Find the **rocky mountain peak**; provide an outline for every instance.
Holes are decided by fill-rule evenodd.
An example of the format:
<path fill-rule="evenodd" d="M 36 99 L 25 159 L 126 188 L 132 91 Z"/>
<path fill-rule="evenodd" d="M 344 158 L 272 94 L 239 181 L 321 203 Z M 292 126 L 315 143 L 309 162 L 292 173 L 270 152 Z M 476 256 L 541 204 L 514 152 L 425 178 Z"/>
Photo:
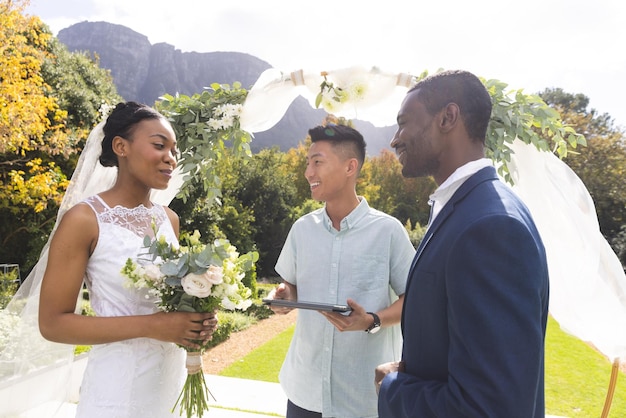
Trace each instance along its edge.
<path fill-rule="evenodd" d="M 110 70 L 118 92 L 124 99 L 152 104 L 165 94 L 178 94 L 192 95 L 200 92 L 212 83 L 231 84 L 237 81 L 245 88 L 251 88 L 263 71 L 272 67 L 269 63 L 251 55 L 239 52 L 184 52 L 169 43 L 151 44 L 147 37 L 125 26 L 106 22 L 92 22 L 84 21 L 61 30 L 57 38 L 72 52 L 79 51 L 88 53 L 99 62 L 100 67 Z M 320 123 L 326 114 L 323 110 L 312 108 L 306 99 L 299 97 L 293 102 L 280 122 L 268 131 L 256 133 L 251 144 L 252 151 L 277 146 L 284 151 L 295 146 L 306 137 L 308 129 Z M 355 121 L 355 125 L 366 138 L 369 155 L 377 155 L 383 147 L 389 149 L 388 143 L 393 133 L 393 127 L 377 128 L 367 122 Z"/>

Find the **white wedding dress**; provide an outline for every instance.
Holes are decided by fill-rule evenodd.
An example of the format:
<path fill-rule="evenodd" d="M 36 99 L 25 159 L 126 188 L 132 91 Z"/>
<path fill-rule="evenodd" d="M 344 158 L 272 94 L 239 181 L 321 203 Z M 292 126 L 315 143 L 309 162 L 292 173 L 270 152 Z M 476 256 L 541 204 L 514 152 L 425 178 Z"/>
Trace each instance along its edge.
<path fill-rule="evenodd" d="M 139 338 L 119 342 L 93 346 L 89 354 L 87 367 L 82 382 L 76 417 L 89 418 L 126 418 L 149 417 L 154 418 L 180 416 L 170 413 L 182 388 L 186 372 L 184 350 L 171 343 L 167 343 L 147 338 Z M 153 218 L 158 228 L 158 235 L 164 235 L 170 243 L 177 239 L 163 206 L 154 204 L 152 208 L 141 206 L 131 209 L 118 206 L 111 208 L 97 195 L 84 200 L 97 214 L 99 229 L 98 243 L 87 265 L 86 283 L 92 308 L 98 316 L 122 316 L 151 314 L 157 310 L 154 299 L 143 289 L 133 289 L 123 285 L 127 280 L 120 272 L 128 257 L 134 257 L 143 250 L 143 238 L 147 235 L 154 236 L 151 225 Z"/>

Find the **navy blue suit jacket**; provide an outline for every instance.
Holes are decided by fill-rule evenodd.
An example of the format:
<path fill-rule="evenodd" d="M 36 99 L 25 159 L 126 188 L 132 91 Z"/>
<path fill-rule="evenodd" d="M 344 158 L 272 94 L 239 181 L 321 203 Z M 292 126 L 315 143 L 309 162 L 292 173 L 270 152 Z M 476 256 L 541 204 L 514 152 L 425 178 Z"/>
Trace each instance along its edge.
<path fill-rule="evenodd" d="M 493 167 L 486 167 L 467 179 L 440 212 L 418 248 L 409 274 L 402 317 L 404 372 L 390 374 L 384 379 L 379 396 L 379 414 L 381 418 L 457 417 L 536 418 L 545 416 L 544 393 L 544 341 L 548 309 L 549 283 L 545 251 L 538 232 L 527 208 L 511 190 L 499 180 Z"/>

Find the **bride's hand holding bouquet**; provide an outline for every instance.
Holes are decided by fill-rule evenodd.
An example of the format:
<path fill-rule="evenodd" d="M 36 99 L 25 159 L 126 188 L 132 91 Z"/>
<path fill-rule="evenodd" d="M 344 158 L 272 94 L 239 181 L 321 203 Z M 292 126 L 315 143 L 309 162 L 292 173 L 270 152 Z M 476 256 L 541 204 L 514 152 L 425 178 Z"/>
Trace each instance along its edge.
<path fill-rule="evenodd" d="M 215 313 L 219 308 L 230 310 L 246 310 L 251 304 L 251 290 L 244 285 L 242 281 L 247 271 L 251 270 L 258 258 L 256 251 L 239 256 L 235 248 L 227 240 L 217 239 L 211 245 L 200 243 L 200 233 L 196 230 L 193 234 L 180 236 L 182 245 L 168 243 L 163 236 L 145 237 L 144 244 L 147 251 L 138 257 L 138 264 L 129 257 L 121 273 L 128 278 L 130 286 L 147 289 L 162 312 L 196 312 Z M 195 344 L 196 348 L 178 344 L 187 351 L 186 365 L 188 374 L 182 391 L 173 409 L 179 406 L 181 413 L 185 412 L 188 418 L 193 416 L 202 417 L 204 411 L 208 410 L 208 397 L 210 393 L 206 384 L 202 370 L 202 354 L 211 339 L 198 334 L 198 339 L 190 341 Z"/>

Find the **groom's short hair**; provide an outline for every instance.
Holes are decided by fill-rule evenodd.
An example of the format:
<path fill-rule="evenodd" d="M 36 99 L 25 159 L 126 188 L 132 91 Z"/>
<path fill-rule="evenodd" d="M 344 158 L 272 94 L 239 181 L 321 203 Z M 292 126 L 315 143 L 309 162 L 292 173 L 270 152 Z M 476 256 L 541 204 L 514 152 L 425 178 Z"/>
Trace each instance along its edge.
<path fill-rule="evenodd" d="M 484 84 L 477 76 L 467 71 L 459 70 L 449 70 L 433 74 L 421 80 L 407 92 L 409 93 L 415 90 L 419 90 L 418 99 L 426 108 L 430 114 L 434 115 L 450 103 L 454 103 L 458 105 L 463 122 L 470 137 L 475 141 L 485 142 L 486 134 L 492 113 L 492 99 Z"/>

